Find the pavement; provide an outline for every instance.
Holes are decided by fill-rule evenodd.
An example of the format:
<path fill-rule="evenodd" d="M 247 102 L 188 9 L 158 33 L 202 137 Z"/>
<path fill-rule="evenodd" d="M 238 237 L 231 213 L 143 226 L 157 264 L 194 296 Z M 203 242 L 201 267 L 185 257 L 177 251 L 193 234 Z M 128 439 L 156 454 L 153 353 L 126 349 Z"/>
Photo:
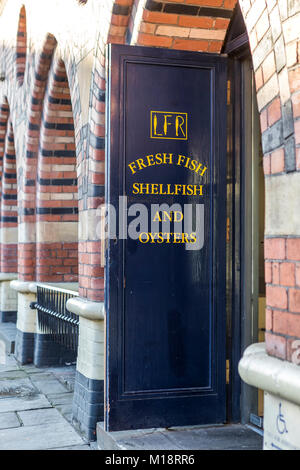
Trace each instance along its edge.
<path fill-rule="evenodd" d="M 98 449 L 115 450 L 125 450 L 129 451 L 140 450 L 180 450 L 178 451 L 190 450 L 262 450 L 263 446 L 263 437 L 248 426 L 237 424 L 232 424 L 217 426 L 192 426 L 182 427 L 160 428 L 112 432 L 105 432 L 103 423 L 97 423 L 97 430 Z"/>
<path fill-rule="evenodd" d="M 94 450 L 96 444 L 88 442 L 71 424 L 73 390 L 75 374 L 75 366 L 71 366 L 44 368 L 38 368 L 33 365 L 19 365 L 12 354 L 6 354 L 5 360 L 2 359 L 0 366 L 0 450 Z"/>
<path fill-rule="evenodd" d="M 263 445 L 262 437 L 247 426 L 240 425 L 179 427 L 115 432 L 106 432 L 102 423 L 97 424 L 97 442 L 89 442 L 72 424 L 72 405 L 75 375 L 75 366 L 71 365 L 60 367 L 36 368 L 33 364 L 23 366 L 18 363 L 12 353 L 14 346 L 11 331 L 0 327 L 0 347 L 2 343 L 0 354 L 0 450 L 137 450 L 261 450 Z"/>

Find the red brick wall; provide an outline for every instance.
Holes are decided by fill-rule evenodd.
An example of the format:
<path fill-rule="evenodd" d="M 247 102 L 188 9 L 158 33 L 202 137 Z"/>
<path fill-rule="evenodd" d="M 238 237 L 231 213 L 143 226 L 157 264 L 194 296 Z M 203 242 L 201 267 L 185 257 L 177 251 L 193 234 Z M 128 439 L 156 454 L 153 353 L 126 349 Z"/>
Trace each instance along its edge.
<path fill-rule="evenodd" d="M 248 30 L 253 58 L 253 62 L 261 127 L 264 156 L 263 161 L 266 182 L 279 182 L 281 178 L 291 177 L 299 171 L 300 117 L 299 95 L 300 85 L 299 50 L 299 31 L 293 30 L 296 12 L 291 3 L 277 2 L 253 2 L 252 7 L 249 2 L 242 1 L 243 12 Z M 266 344 L 268 353 L 281 359 L 292 360 L 293 341 L 300 338 L 300 281 L 299 277 L 300 255 L 300 233 L 296 235 L 293 227 L 287 227 L 281 222 L 281 233 L 275 228 L 276 222 L 274 216 L 266 218 L 265 259 L 266 302 Z M 275 217 L 279 220 L 297 219 L 299 213 L 294 213 L 293 205 L 279 206 Z M 276 190 L 272 188 L 272 193 L 267 190 L 266 197 L 270 212 L 270 206 L 276 207 L 278 198 L 285 198 L 285 194 L 276 194 Z M 295 188 L 294 198 L 299 199 L 299 191 Z"/>
<path fill-rule="evenodd" d="M 37 253 L 37 280 L 41 282 L 77 282 L 78 278 L 78 242 L 74 243 L 37 243 L 36 249 Z"/>
<path fill-rule="evenodd" d="M 87 241 L 87 242 L 79 242 L 79 263 L 80 295 L 94 301 L 104 301 L 104 269 L 100 265 L 100 248 L 101 250 L 100 242 Z"/>
<path fill-rule="evenodd" d="M 163 47 L 173 49 L 208 52 L 220 52 L 223 44 L 227 28 L 229 24 L 233 9 L 237 0 L 186 0 L 182 1 L 174 0 L 152 1 L 145 2 L 145 8 L 142 15 L 142 20 L 139 24 L 135 24 L 135 17 L 139 2 L 135 2 L 130 23 L 131 34 L 134 33 L 134 43 L 145 46 Z"/>
<path fill-rule="evenodd" d="M 18 243 L 18 276 L 20 280 L 27 281 L 35 281 L 36 253 L 36 244 L 32 242 L 33 243 Z"/>
<path fill-rule="evenodd" d="M 267 297 L 266 324 L 267 334 L 266 332 L 267 349 L 270 354 L 280 358 L 290 360 L 294 350 L 293 345 L 293 341 L 300 338 L 300 238 L 286 238 L 270 238 L 265 240 L 265 256 L 266 260 L 265 267 L 266 293 Z"/>

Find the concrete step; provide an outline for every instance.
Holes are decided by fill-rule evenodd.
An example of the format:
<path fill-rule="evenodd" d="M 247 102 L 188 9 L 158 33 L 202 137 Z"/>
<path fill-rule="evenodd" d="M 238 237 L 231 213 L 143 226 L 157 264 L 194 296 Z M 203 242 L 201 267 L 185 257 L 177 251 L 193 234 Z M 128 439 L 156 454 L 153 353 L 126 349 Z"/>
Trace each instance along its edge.
<path fill-rule="evenodd" d="M 17 331 L 15 323 L 7 322 L 4 323 L 0 323 L 0 341 L 3 341 L 5 345 L 5 352 L 8 354 L 12 354 L 14 353 L 15 345 L 16 331 Z"/>
<path fill-rule="evenodd" d="M 145 429 L 109 432 L 105 431 L 104 427 L 104 423 L 97 423 L 97 442 L 99 450 L 204 450 L 262 450 L 263 444 L 263 438 L 247 426 L 238 424 L 231 424 L 219 426 L 199 426 Z"/>

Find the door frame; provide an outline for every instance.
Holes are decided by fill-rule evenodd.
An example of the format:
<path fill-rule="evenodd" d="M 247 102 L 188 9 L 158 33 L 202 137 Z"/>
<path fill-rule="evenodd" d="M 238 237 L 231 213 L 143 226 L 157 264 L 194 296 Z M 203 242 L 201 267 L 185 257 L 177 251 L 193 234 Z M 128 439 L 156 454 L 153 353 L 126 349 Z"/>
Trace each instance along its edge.
<path fill-rule="evenodd" d="M 140 61 L 144 63 L 146 54 L 151 54 L 149 61 L 154 63 L 158 60 L 165 63 L 170 61 L 170 65 L 176 64 L 180 66 L 207 68 L 212 70 L 214 79 L 226 81 L 225 58 L 221 56 L 212 54 L 203 54 L 201 63 L 199 54 L 191 52 L 172 51 L 139 47 L 111 45 L 108 49 L 109 53 L 122 47 L 122 53 L 116 55 L 110 63 L 115 72 L 109 74 L 108 87 L 108 97 L 113 96 L 113 102 L 108 98 L 107 127 L 107 136 L 112 136 L 111 145 L 107 145 L 106 164 L 106 202 L 117 207 L 117 198 L 122 194 L 120 190 L 124 176 L 123 164 L 119 157 L 113 159 L 112 155 L 119 155 L 124 143 L 124 127 L 123 116 L 124 108 L 120 109 L 120 104 L 124 90 L 118 76 L 124 73 L 123 60 Z M 106 323 L 105 410 L 105 425 L 107 430 L 117 430 L 117 425 L 110 424 L 109 419 L 116 412 L 115 403 L 119 403 L 124 408 L 125 399 L 122 399 L 122 388 L 116 370 L 120 370 L 120 366 L 116 367 L 121 361 L 119 352 L 116 348 L 117 341 L 120 336 L 120 319 L 117 314 L 120 310 L 124 286 L 121 270 L 123 265 L 123 240 L 109 240 L 106 252 Z M 201 395 L 212 404 L 216 422 L 225 422 L 224 416 L 225 404 L 218 401 L 216 392 L 225 399 L 225 383 L 219 379 L 211 390 L 201 392 L 196 389 L 189 393 L 185 390 L 166 391 L 169 396 L 174 395 L 174 401 L 184 398 L 189 409 L 187 422 L 182 424 L 198 424 L 199 415 L 195 410 L 196 399 Z M 214 234 L 217 248 L 213 258 L 218 260 L 213 268 L 218 280 L 215 290 L 219 296 L 213 301 L 217 312 L 216 319 L 221 325 L 225 320 L 224 306 L 225 302 L 225 274 L 225 240 L 223 240 L 222 231 L 218 230 Z M 225 185 L 225 158 L 219 158 L 224 152 L 219 148 L 220 142 L 223 148 L 226 129 L 222 124 L 226 118 L 226 113 L 223 107 L 225 100 L 225 88 L 218 91 L 219 99 L 214 99 L 216 125 L 214 130 L 217 134 L 215 154 L 216 162 L 214 168 L 216 180 Z M 213 203 L 217 200 L 222 220 L 226 202 L 214 183 L 213 188 Z M 219 328 L 214 334 L 222 354 L 225 347 L 225 339 L 224 328 Z M 220 363 L 225 360 L 219 351 L 217 357 L 212 358 L 214 362 L 218 362 L 219 375 L 225 375 L 225 367 Z M 162 425 L 164 417 L 162 411 L 152 423 L 152 427 Z M 130 428 L 129 417 L 124 415 L 119 426 Z M 207 411 L 204 406 L 201 411 L 203 415 L 203 424 L 214 424 L 210 421 L 205 422 Z M 147 406 L 160 398 L 152 397 L 150 393 Z M 138 400 L 134 401 L 132 396 L 131 401 L 131 408 L 137 407 Z M 141 420 L 139 427 L 146 427 L 147 422 Z M 114 402 L 114 406 L 109 406 L 108 397 L 110 393 L 110 403 Z M 110 335 L 113 330 L 117 334 L 113 336 L 113 342 Z M 175 421 L 166 425 L 177 425 Z M 113 366 L 108 367 L 109 361 Z M 166 414 L 169 422 L 170 417 Z M 119 221 L 117 216 L 117 227 Z"/>
<path fill-rule="evenodd" d="M 227 183 L 229 187 L 227 205 L 227 215 L 229 222 L 229 241 L 230 247 L 227 259 L 227 333 L 227 356 L 230 362 L 229 382 L 227 386 L 227 422 L 241 422 L 245 424 L 250 423 L 250 414 L 257 410 L 258 401 L 257 389 L 248 385 L 241 381 L 238 371 L 238 364 L 244 350 L 250 345 L 258 341 L 258 309 L 253 300 L 258 288 L 258 279 L 254 278 L 253 273 L 257 271 L 259 246 L 257 221 L 253 216 L 253 210 L 258 208 L 259 198 L 257 193 L 252 191 L 253 186 L 257 185 L 257 166 L 261 134 L 256 99 L 256 92 L 253 74 L 252 59 L 246 28 L 240 9 L 237 7 L 222 50 L 229 55 L 228 78 L 228 140 Z"/>

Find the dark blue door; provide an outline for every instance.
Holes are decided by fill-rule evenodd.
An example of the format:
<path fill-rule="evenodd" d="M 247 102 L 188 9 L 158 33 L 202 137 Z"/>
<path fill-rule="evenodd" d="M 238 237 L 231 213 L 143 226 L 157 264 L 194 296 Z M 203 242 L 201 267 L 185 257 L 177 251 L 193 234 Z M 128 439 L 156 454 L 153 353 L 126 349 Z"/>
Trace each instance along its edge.
<path fill-rule="evenodd" d="M 112 234 L 108 244 L 106 264 L 106 429 L 113 430 L 218 423 L 225 422 L 225 383 L 226 301 L 225 297 L 226 153 L 226 58 L 212 54 L 205 54 L 136 47 L 112 45 L 109 49 L 109 65 L 107 121 L 107 201 L 116 211 L 109 211 L 109 228 Z"/>

